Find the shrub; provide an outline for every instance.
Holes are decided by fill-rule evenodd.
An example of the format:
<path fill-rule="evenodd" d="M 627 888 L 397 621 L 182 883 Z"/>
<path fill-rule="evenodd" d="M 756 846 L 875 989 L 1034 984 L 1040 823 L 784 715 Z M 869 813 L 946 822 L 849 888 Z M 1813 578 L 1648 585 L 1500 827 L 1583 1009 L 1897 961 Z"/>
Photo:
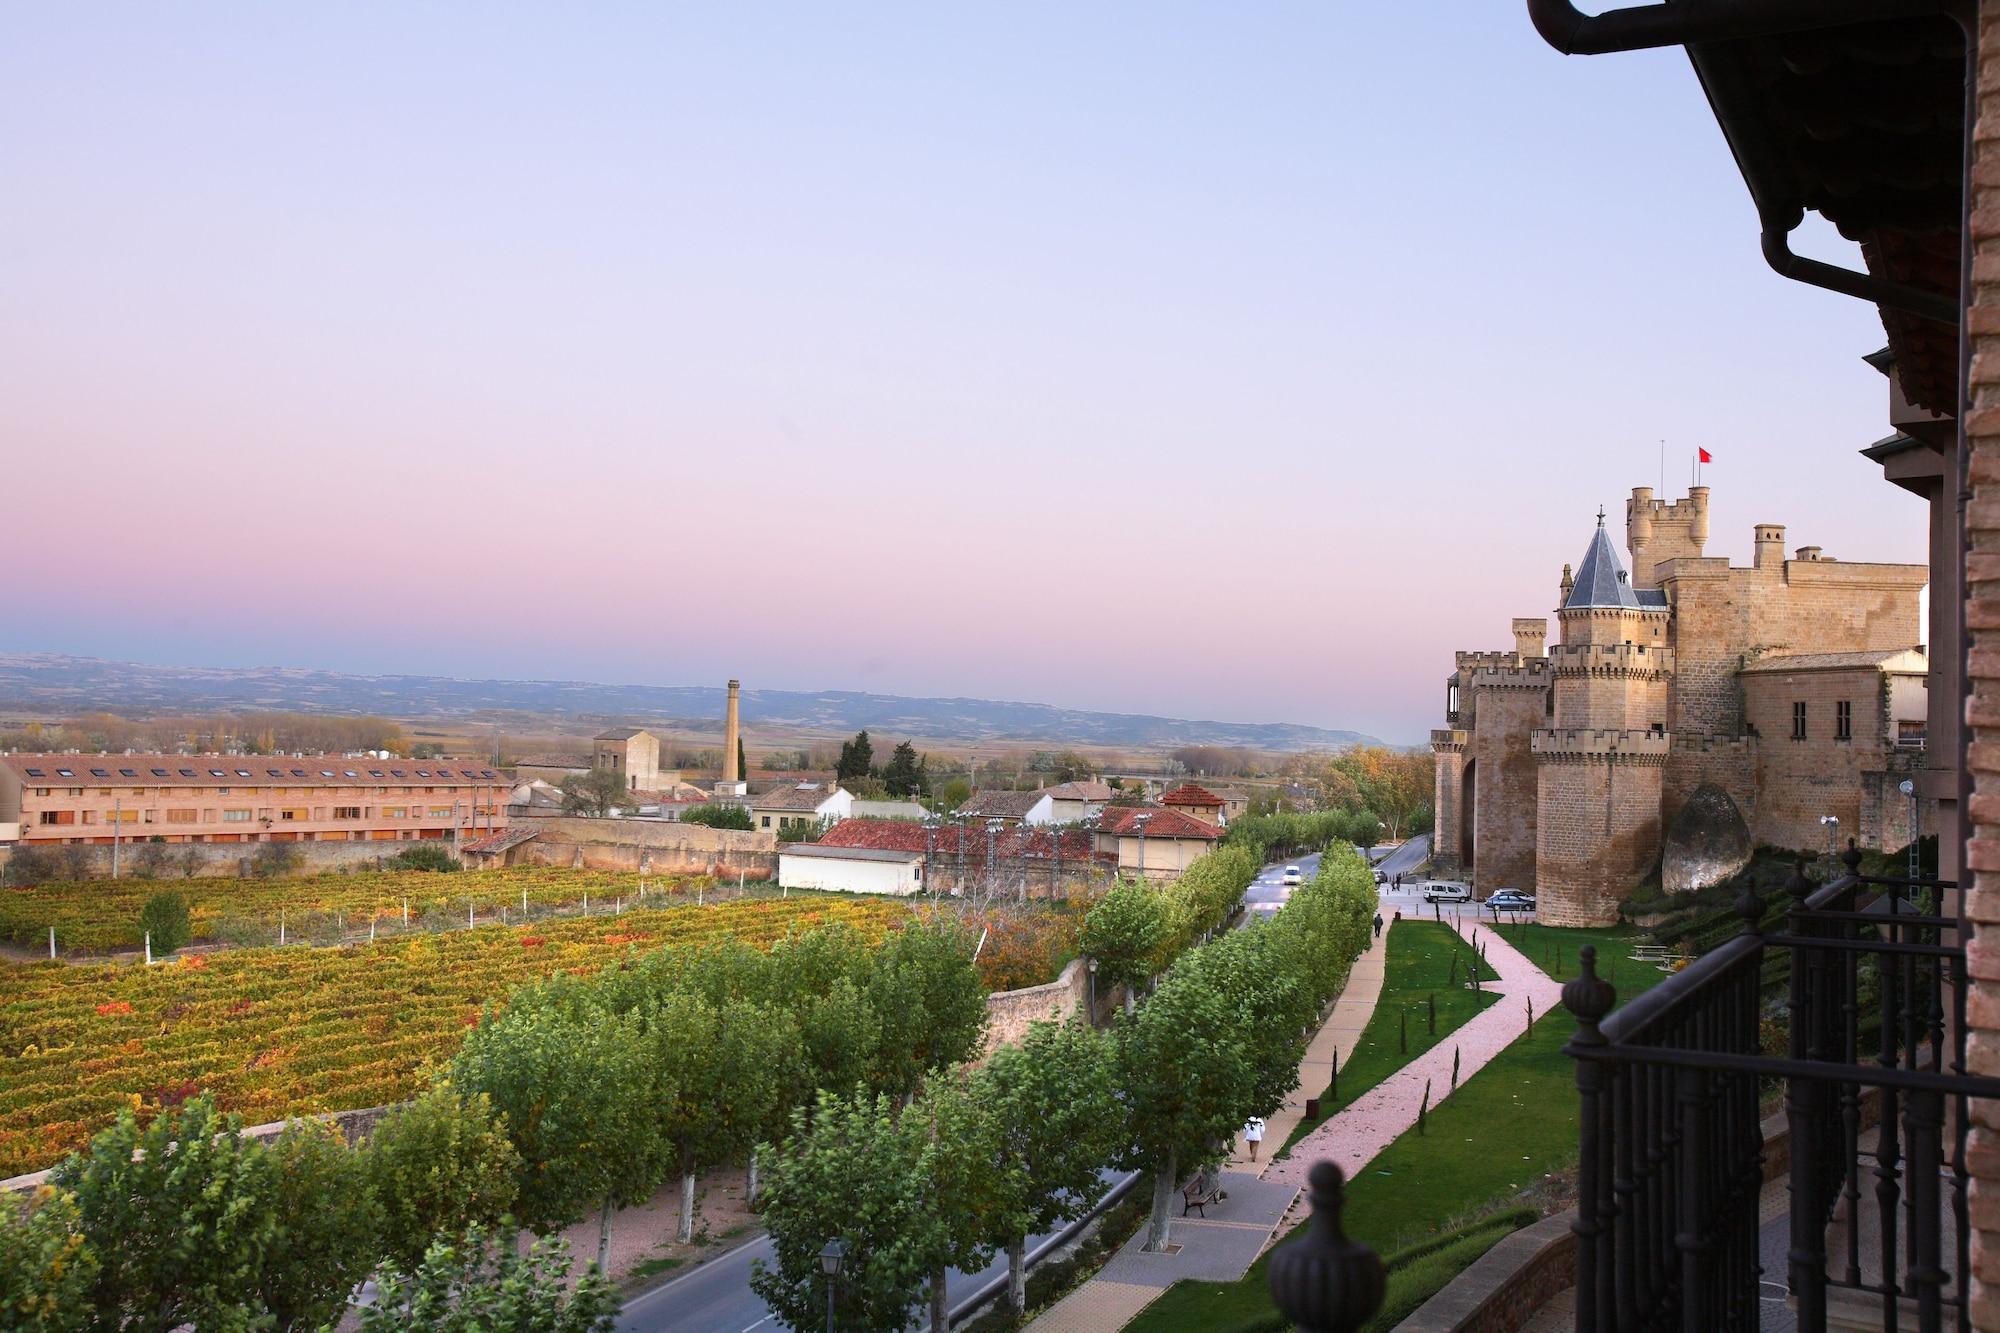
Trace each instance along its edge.
<path fill-rule="evenodd" d="M 409 847 L 387 861 L 385 868 L 438 873 L 449 873 L 458 871 L 462 866 L 445 847 L 437 843 L 419 843 Z M 413 1265 L 423 1257 L 419 1254 L 412 1259 Z"/>
<path fill-rule="evenodd" d="M 187 900 L 179 892 L 169 891 L 154 895 L 143 906 L 140 920 L 141 928 L 150 938 L 151 946 L 156 953 L 170 954 L 186 946 L 192 940 L 192 920 Z"/>
<path fill-rule="evenodd" d="M 297 869 L 303 863 L 303 857 L 294 844 L 273 842 L 262 844 L 252 858 L 252 873 L 260 877 L 272 877 L 282 875 Z"/>
<path fill-rule="evenodd" d="M 385 1258 L 406 1273 L 415 1273 L 435 1240 L 457 1238 L 469 1225 L 497 1223 L 515 1201 L 520 1160 L 484 1094 L 464 1097 L 444 1086 L 390 1113 L 375 1130 L 362 1153 L 367 1178 L 381 1213 L 380 1247 Z"/>
<path fill-rule="evenodd" d="M 59 870 L 56 858 L 46 849 L 22 845 L 15 848 L 6 864 L 8 882 L 19 884 L 37 884 L 56 877 Z"/>
<path fill-rule="evenodd" d="M 96 1257 L 82 1235 L 74 1197 L 45 1185 L 38 1188 L 23 1207 L 14 1199 L 0 1200 L 0 1317 L 7 1320 L 5 1327 L 31 1333 L 80 1333 L 91 1325 L 85 1296 L 94 1282 L 98 1268 Z"/>

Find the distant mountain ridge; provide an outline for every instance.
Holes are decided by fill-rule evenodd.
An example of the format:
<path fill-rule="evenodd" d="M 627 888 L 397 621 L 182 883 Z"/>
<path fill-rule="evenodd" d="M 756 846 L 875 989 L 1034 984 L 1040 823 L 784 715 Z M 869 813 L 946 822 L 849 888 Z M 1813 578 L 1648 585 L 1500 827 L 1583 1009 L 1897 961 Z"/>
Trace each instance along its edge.
<path fill-rule="evenodd" d="M 487 720 L 502 714 L 564 714 L 588 721 L 605 720 L 720 731 L 726 691 L 720 686 L 605 685 L 591 682 L 475 680 L 433 676 L 361 676 L 301 668 L 189 668 L 126 663 L 56 654 L 0 653 L 0 706 L 71 713 L 107 711 L 128 715 L 270 710 Z M 742 703 L 744 722 L 845 733 L 860 729 L 968 742 L 1012 740 L 1128 746 L 1224 745 L 1288 751 L 1383 743 L 1360 732 L 1285 723 L 1232 723 L 1070 709 L 1045 704 L 960 698 L 917 698 L 848 691 L 804 692 L 745 688 Z"/>

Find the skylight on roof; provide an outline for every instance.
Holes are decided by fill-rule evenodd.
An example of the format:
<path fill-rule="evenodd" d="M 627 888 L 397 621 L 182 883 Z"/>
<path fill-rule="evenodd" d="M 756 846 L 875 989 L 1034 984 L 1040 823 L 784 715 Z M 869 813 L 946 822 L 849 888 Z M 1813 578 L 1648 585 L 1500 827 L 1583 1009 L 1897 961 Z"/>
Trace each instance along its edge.
<path fill-rule="evenodd" d="M 324 778 L 332 778 L 336 776 L 333 770 L 320 770 L 320 775 Z"/>
<path fill-rule="evenodd" d="M 138 776 L 137 770 L 132 768 L 119 768 L 120 775 L 130 778 Z"/>
<path fill-rule="evenodd" d="M 251 772 L 246 769 L 237 769 L 235 771 L 237 776 L 247 778 L 252 776 Z"/>
<path fill-rule="evenodd" d="M 92 767 L 90 771 L 93 777 L 110 777 L 110 772 L 107 768 Z"/>
<path fill-rule="evenodd" d="M 283 771 L 276 768 L 268 768 L 266 773 L 270 776 L 275 778 L 284 776 Z"/>
<path fill-rule="evenodd" d="M 60 768 L 57 770 L 58 776 L 67 777 L 74 777 L 74 771 L 68 768 Z"/>
<path fill-rule="evenodd" d="M 33 777 L 42 777 L 46 776 L 45 771 L 39 768 L 28 768 L 26 771 L 27 775 Z"/>
<path fill-rule="evenodd" d="M 198 776 L 197 771 L 191 768 L 183 768 L 178 770 L 180 776 L 192 778 Z"/>
<path fill-rule="evenodd" d="M 169 770 L 162 768 L 154 768 L 150 770 L 152 775 L 158 777 L 165 777 L 170 776 Z"/>
<path fill-rule="evenodd" d="M 432 776 L 431 772 L 427 770 L 416 770 L 416 776 L 428 778 Z"/>
<path fill-rule="evenodd" d="M 210 775 L 218 778 L 228 776 L 223 769 L 211 769 L 209 771 Z"/>
<path fill-rule="evenodd" d="M 403 778 L 407 776 L 406 770 L 391 770 L 391 775 L 398 778 Z"/>
<path fill-rule="evenodd" d="M 385 776 L 384 770 L 368 770 L 369 775 L 375 778 L 381 778 Z"/>
<path fill-rule="evenodd" d="M 307 771 L 302 769 L 291 769 L 291 775 L 298 778 L 303 778 L 308 776 Z"/>
<path fill-rule="evenodd" d="M 350 779 L 358 777 L 357 771 L 351 770 L 344 770 L 343 775 Z"/>

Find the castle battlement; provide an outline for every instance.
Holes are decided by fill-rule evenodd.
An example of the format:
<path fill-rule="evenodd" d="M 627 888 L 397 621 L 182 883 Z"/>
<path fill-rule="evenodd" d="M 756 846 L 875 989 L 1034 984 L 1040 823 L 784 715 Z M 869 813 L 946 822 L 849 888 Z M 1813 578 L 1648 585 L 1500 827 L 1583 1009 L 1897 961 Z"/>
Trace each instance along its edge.
<path fill-rule="evenodd" d="M 1518 655 L 1510 651 L 1497 651 L 1483 652 L 1461 651 L 1455 654 L 1456 670 L 1463 672 L 1517 667 L 1521 664 Z"/>
<path fill-rule="evenodd" d="M 1757 738 L 1745 736 L 1728 736 L 1700 733 L 1675 733 L 1673 737 L 1673 749 L 1677 752 L 1711 754 L 1754 754 L 1758 744 Z"/>
<path fill-rule="evenodd" d="M 1674 670 L 1673 650 L 1641 644 L 1567 644 L 1550 647 L 1549 660 L 1558 674 L 1567 677 L 1583 675 L 1609 675 L 1636 676 L 1649 679 L 1664 677 Z"/>
<path fill-rule="evenodd" d="M 1433 729 L 1430 734 L 1430 741 L 1433 751 L 1439 753 L 1462 752 L 1470 742 L 1470 733 L 1463 729 Z"/>
<path fill-rule="evenodd" d="M 1538 761 L 1559 763 L 1610 762 L 1663 765 L 1672 747 L 1672 738 L 1666 733 L 1638 730 L 1578 728 L 1536 730 L 1531 737 L 1531 748 Z"/>
<path fill-rule="evenodd" d="M 1487 668 L 1481 668 L 1471 673 L 1467 685 L 1481 690 L 1504 689 L 1547 689 L 1551 683 L 1552 675 L 1549 662 L 1538 659 L 1522 665 Z"/>

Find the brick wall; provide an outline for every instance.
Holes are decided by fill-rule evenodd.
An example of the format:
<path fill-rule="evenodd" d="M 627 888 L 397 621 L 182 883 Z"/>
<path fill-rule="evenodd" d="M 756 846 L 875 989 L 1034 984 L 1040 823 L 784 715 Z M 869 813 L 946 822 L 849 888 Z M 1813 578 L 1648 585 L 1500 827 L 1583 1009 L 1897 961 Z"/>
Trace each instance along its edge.
<path fill-rule="evenodd" d="M 1967 945 L 1970 976 L 1968 1062 L 1973 1073 L 2000 1076 L 2000 928 L 2000 836 L 2000 6 L 1980 15 L 1978 53 L 1978 105 L 1972 172 L 1973 303 L 1967 319 L 1974 346 L 1969 387 L 1973 409 L 1964 421 L 1972 492 L 1967 515 L 1969 550 L 1965 568 L 1971 697 L 1965 718 L 1973 791 L 1968 810 L 1964 914 L 1974 927 Z M 1975 1101 L 1969 1148 L 1972 1282 L 1971 1313 L 1975 1327 L 2000 1327 L 2000 1102 Z"/>

